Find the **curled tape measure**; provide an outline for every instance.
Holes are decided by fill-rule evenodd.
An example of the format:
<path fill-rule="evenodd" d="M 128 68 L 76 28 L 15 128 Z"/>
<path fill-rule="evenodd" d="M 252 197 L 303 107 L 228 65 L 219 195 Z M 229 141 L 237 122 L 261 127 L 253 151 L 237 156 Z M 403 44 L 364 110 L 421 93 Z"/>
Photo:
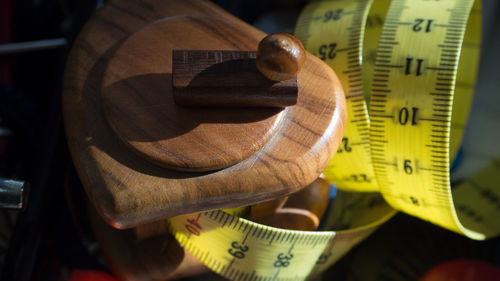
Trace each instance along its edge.
<path fill-rule="evenodd" d="M 231 280 L 303 280 L 322 272 L 336 261 L 355 245 L 367 237 L 381 224 L 393 216 L 394 212 L 377 193 L 369 193 L 365 194 L 339 191 L 334 200 L 325 228 L 333 228 L 340 227 L 349 229 L 337 231 L 300 231 L 281 229 L 255 223 L 231 214 L 235 210 L 224 211 L 220 210 L 180 216 L 169 219 L 169 224 L 171 231 L 177 240 L 207 266 L 215 272 Z"/>
<path fill-rule="evenodd" d="M 464 0 L 341 0 L 312 2 L 303 11 L 296 26 L 296 34 L 308 51 L 322 59 L 334 69 L 344 85 L 348 110 L 348 124 L 340 147 L 331 163 L 324 172 L 326 178 L 340 188 L 326 217 L 325 228 L 336 230 L 310 232 L 279 229 L 255 223 L 223 211 L 213 211 L 180 216 L 168 220 L 170 229 L 178 241 L 212 270 L 231 280 L 302 280 L 316 276 L 371 233 L 394 214 L 392 207 L 475 239 L 484 239 L 500 233 L 500 188 L 500 163 L 499 159 L 470 179 L 452 187 L 450 183 L 450 163 L 457 153 L 467 118 L 476 76 L 479 53 L 481 12 L 480 1 Z M 379 194 L 393 207 L 386 204 Z"/>
<path fill-rule="evenodd" d="M 303 11 L 297 27 L 297 34 L 309 51 L 318 56 L 335 69 L 345 88 L 348 110 L 348 123 L 341 147 L 325 172 L 326 177 L 340 188 L 356 191 L 380 191 L 388 203 L 395 208 L 475 239 L 482 239 L 496 235 L 500 231 L 498 202 L 500 194 L 494 183 L 500 181 L 494 170 L 495 164 L 474 181 L 477 187 L 472 189 L 470 182 L 450 188 L 450 163 L 457 153 L 466 123 L 478 66 L 481 20 L 481 1 L 411 0 L 375 1 L 370 12 L 369 7 L 372 1 L 362 0 L 357 1 L 329 1 L 312 3 Z M 361 68 L 362 46 L 366 59 Z M 369 119 L 367 111 L 369 98 Z M 367 29 L 364 36 L 365 21 Z M 475 194 L 484 199 L 476 198 Z"/>

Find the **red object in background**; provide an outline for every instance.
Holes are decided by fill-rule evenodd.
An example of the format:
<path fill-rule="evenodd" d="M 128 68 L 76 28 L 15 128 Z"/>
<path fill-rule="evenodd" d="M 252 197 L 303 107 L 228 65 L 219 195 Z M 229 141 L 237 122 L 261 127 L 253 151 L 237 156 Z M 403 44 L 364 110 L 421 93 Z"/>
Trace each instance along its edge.
<path fill-rule="evenodd" d="M 120 281 L 120 280 L 113 276 L 109 274 L 102 271 L 96 270 L 88 270 L 74 269 L 69 279 L 69 281 Z"/>
<path fill-rule="evenodd" d="M 462 259 L 446 262 L 434 267 L 427 272 L 419 281 L 500 281 L 500 268 L 488 263 L 482 261 Z"/>

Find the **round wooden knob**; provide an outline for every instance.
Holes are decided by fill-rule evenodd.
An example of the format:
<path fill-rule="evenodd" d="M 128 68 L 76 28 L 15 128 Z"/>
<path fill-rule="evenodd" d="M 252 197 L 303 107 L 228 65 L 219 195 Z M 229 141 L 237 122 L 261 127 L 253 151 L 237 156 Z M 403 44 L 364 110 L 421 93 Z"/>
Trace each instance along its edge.
<path fill-rule="evenodd" d="M 300 40 L 288 33 L 274 33 L 267 36 L 259 43 L 256 60 L 256 66 L 263 75 L 269 79 L 275 81 L 281 81 L 290 79 L 297 75 L 304 63 L 306 58 L 306 52 Z"/>

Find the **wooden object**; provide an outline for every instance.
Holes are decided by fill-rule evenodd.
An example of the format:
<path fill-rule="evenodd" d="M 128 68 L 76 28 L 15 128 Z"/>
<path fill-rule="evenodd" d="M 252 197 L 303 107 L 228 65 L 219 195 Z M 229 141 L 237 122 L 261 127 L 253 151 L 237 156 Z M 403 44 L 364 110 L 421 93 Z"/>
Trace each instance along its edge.
<path fill-rule="evenodd" d="M 267 36 L 259 43 L 257 54 L 256 65 L 260 72 L 269 79 L 275 81 L 280 81 L 290 79 L 294 77 L 298 74 L 306 60 L 306 52 L 301 42 L 297 38 L 290 34 L 286 33 L 275 33 Z"/>
<path fill-rule="evenodd" d="M 316 230 L 329 204 L 330 184 L 324 179 L 319 178 L 303 189 L 291 195 L 260 203 L 250 206 L 250 212 L 244 218 L 267 225 L 288 229 L 312 231 Z M 140 240 L 168 234 L 168 229 L 164 220 L 154 222 L 138 226 L 133 229 L 136 238 Z"/>
<path fill-rule="evenodd" d="M 332 70 L 319 59 L 307 53 L 305 63 L 298 77 L 299 93 L 296 105 L 284 109 L 275 133 L 263 147 L 237 164 L 214 172 L 193 174 L 173 171 L 155 164 L 135 153 L 117 137 L 106 121 L 100 90 L 112 84 L 102 84 L 104 73 L 110 60 L 126 39 L 150 25 L 166 24 L 168 28 L 155 33 L 158 42 L 162 42 L 165 51 L 161 54 L 151 54 L 146 51 L 154 42 L 141 42 L 145 50 L 134 65 L 122 65 L 120 76 L 111 76 L 107 73 L 109 83 L 118 83 L 124 79 L 140 79 L 160 76 L 168 79 L 172 70 L 158 69 L 144 69 L 148 62 L 160 59 L 169 60 L 172 49 L 249 50 L 256 50 L 259 41 L 266 35 L 208 2 L 191 0 L 181 1 L 128 0 L 124 1 L 110 1 L 92 17 L 76 40 L 67 63 L 63 92 L 63 111 L 68 144 L 75 165 L 89 198 L 105 221 L 117 228 L 128 228 L 176 215 L 211 209 L 226 208 L 250 204 L 284 196 L 299 190 L 313 181 L 331 160 L 342 136 L 346 116 L 345 100 L 340 82 Z M 165 105 L 155 102 L 142 105 L 153 109 Z M 123 112 L 124 119 L 129 113 Z"/>
<path fill-rule="evenodd" d="M 296 104 L 298 91 L 296 75 L 290 79 L 278 82 L 271 81 L 261 74 L 256 65 L 256 51 L 227 51 L 173 50 L 172 77 L 174 98 L 176 103 L 180 105 L 191 106 L 234 107 L 284 107 Z"/>
<path fill-rule="evenodd" d="M 312 231 L 317 229 L 322 218 L 329 204 L 330 184 L 324 179 L 319 178 L 308 186 L 300 191 L 286 198 L 286 200 L 280 199 L 251 206 L 251 219 L 256 222 L 276 227 L 288 229 L 308 231 Z M 276 208 L 270 213 L 271 206 Z"/>
<path fill-rule="evenodd" d="M 152 222 L 142 225 L 137 226 L 133 228 L 133 231 L 136 239 L 141 240 L 142 240 L 163 235 L 168 235 L 169 231 L 168 227 L 164 220 L 160 220 L 158 221 Z"/>
<path fill-rule="evenodd" d="M 191 172 L 211 171 L 228 167 L 236 164 L 247 158 L 262 148 L 274 134 L 278 128 L 283 116 L 280 108 L 190 108 L 177 105 L 172 94 L 172 83 L 175 87 L 173 70 L 173 60 L 177 55 L 171 55 L 173 48 L 195 48 L 201 44 L 193 36 L 192 40 L 168 41 L 173 36 L 181 38 L 186 33 L 195 36 L 203 32 L 210 34 L 210 28 L 215 28 L 222 23 L 217 20 L 208 20 L 207 26 L 199 27 L 194 19 L 186 18 L 158 21 L 134 33 L 118 47 L 108 64 L 102 83 L 102 105 L 107 121 L 117 137 L 128 147 L 143 158 L 153 163 L 169 169 Z M 232 48 L 221 43 L 215 37 L 207 46 Z M 254 89 L 256 96 L 260 95 L 259 89 Z M 134 69 L 127 70 L 131 64 Z M 165 48 L 169 42 L 170 49 Z M 252 91 L 246 93 L 251 96 Z"/>

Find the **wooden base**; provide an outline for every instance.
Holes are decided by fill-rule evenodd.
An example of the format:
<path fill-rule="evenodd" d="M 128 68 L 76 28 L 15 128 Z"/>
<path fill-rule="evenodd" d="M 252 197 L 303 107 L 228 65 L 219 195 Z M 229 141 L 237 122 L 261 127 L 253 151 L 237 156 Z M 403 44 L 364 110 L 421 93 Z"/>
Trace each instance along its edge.
<path fill-rule="evenodd" d="M 102 84 L 102 103 L 106 118 L 120 140 L 147 160 L 164 167 L 184 171 L 210 171 L 228 167 L 240 162 L 262 148 L 276 131 L 283 116 L 281 108 L 192 108 L 177 105 L 174 101 L 172 78 L 172 49 L 232 49 L 237 48 L 227 40 L 224 33 L 217 34 L 212 32 L 230 23 L 211 18 L 191 17 L 177 17 L 158 21 L 135 33 L 122 44 L 110 60 Z"/>
<path fill-rule="evenodd" d="M 331 68 L 309 53 L 298 78 L 299 90 L 297 104 L 286 108 L 283 112 L 283 119 L 273 136 L 259 150 L 235 165 L 214 172 L 193 174 L 173 171 L 152 163 L 135 153 L 118 139 L 106 121 L 101 98 L 102 78 L 110 60 L 126 39 L 143 28 L 160 19 L 166 21 L 187 22 L 209 33 L 184 32 L 165 39 L 182 47 L 195 39 L 201 44 L 212 44 L 203 38 L 216 38 L 226 49 L 228 45 L 235 49 L 256 50 L 259 42 L 265 34 L 223 11 L 210 2 L 189 0 L 181 1 L 125 0 L 110 2 L 96 13 L 86 25 L 76 41 L 67 63 L 63 93 L 63 111 L 68 142 L 73 160 L 89 198 L 105 221 L 117 228 L 127 228 L 177 215 L 211 209 L 226 208 L 257 203 L 284 196 L 299 190 L 313 181 L 321 172 L 332 158 L 342 137 L 346 117 L 345 100 L 341 84 Z M 142 74 L 140 66 L 128 66 L 124 71 L 129 77 Z M 149 70 L 152 75 L 162 75 L 164 70 Z M 212 26 L 217 25 L 216 29 L 204 30 L 203 26 Z M 148 47 L 149 42 L 143 42 L 144 49 Z"/>

